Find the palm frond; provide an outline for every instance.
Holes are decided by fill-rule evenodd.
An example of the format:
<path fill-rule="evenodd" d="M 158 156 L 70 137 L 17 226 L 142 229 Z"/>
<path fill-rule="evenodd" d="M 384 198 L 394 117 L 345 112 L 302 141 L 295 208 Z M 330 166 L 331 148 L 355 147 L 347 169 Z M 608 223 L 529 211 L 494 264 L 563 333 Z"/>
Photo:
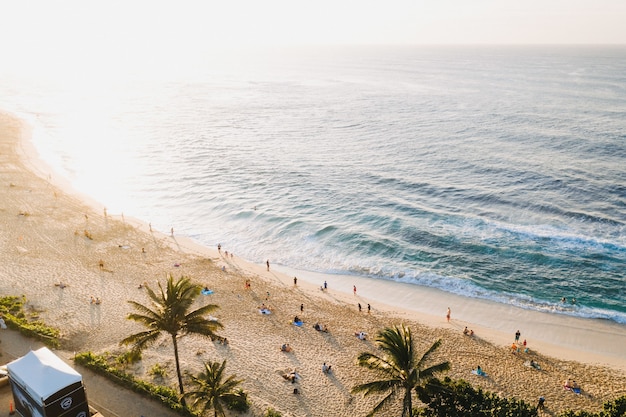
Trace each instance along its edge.
<path fill-rule="evenodd" d="M 450 363 L 448 361 L 435 365 L 434 365 L 420 371 L 420 378 L 428 378 L 432 377 L 436 373 L 445 371 L 450 369 Z"/>
<path fill-rule="evenodd" d="M 364 396 L 368 396 L 372 394 L 376 394 L 388 391 L 393 389 L 401 385 L 402 381 L 398 379 L 392 379 L 388 380 L 382 380 L 374 381 L 354 386 L 351 390 L 352 393 L 363 393 Z"/>

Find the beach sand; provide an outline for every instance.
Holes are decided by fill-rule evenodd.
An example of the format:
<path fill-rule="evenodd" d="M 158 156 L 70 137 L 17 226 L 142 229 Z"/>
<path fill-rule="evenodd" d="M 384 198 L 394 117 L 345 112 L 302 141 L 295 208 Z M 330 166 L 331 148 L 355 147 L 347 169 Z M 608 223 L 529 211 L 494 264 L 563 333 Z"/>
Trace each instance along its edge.
<path fill-rule="evenodd" d="M 228 346 L 190 335 L 179 340 L 183 370 L 196 373 L 204 360 L 228 360 L 227 371 L 245 380 L 242 387 L 249 393 L 253 406 L 249 415 L 260 415 L 269 405 L 287 416 L 365 416 L 377 399 L 350 394 L 350 388 L 375 376 L 355 365 L 355 358 L 361 351 L 375 351 L 374 335 L 383 327 L 403 322 L 412 328 L 418 352 L 422 352 L 438 339 L 444 341 L 432 361 L 450 360 L 452 369 L 445 374 L 507 397 L 515 397 L 536 405 L 538 396 L 545 396 L 548 415 L 568 409 L 598 411 L 604 402 L 626 394 L 626 329 L 618 324 L 522 310 L 505 305 L 469 299 L 408 285 L 373 280 L 310 274 L 298 277 L 298 285 L 294 287 L 292 270 L 272 265 L 271 270 L 224 254 L 232 248 L 205 248 L 186 238 L 152 230 L 144 223 L 113 213 L 106 213 L 103 206 L 73 192 L 36 158 L 29 140 L 29 126 L 12 116 L 0 112 L 0 219 L 3 228 L 0 243 L 0 295 L 25 295 L 34 311 L 47 323 L 62 330 L 64 352 L 118 352 L 118 341 L 142 328 L 125 318 L 132 311 L 128 299 L 147 304 L 146 292 L 137 286 L 145 282 L 154 288 L 156 281 L 164 282 L 168 274 L 187 276 L 215 293 L 198 298 L 197 305 L 217 304 L 221 307 L 214 314 L 225 327 L 219 334 L 229 340 Z M 168 369 L 167 383 L 176 387 L 172 343 L 166 336 L 161 343 L 145 352 L 143 361 L 130 369 L 150 381 L 148 370 L 156 362 Z M 509 347 L 518 328 L 528 343 L 529 353 L 511 354 Z M 584 390 L 580 396 L 564 390 L 562 384 L 567 378 L 576 380 Z M 295 368 L 302 377 L 295 385 L 283 379 L 281 375 Z M 479 364 L 489 375 L 484 379 L 469 372 Z M 329 333 L 316 332 L 311 326 L 317 322 L 328 325 Z M 273 307 L 270 315 L 260 314 L 258 308 L 264 303 Z M 296 327 L 289 322 L 297 315 L 305 320 L 304 326 Z M 532 358 L 542 366 L 539 371 L 523 364 Z M 462 330 L 466 325 L 477 333 L 474 337 L 463 336 Z M 282 343 L 289 343 L 294 351 L 285 354 L 279 350 Z M 324 361 L 333 367 L 330 376 L 320 370 Z M 368 341 L 355 338 L 355 331 L 368 332 Z M 453 309 L 450 323 L 444 318 L 447 306 Z M 327 292 L 318 289 L 325 279 L 330 284 Z M 103 300 L 99 305 L 89 303 L 92 296 Z M 245 280 L 250 279 L 251 289 L 244 289 Z M 352 294 L 352 285 L 358 286 L 357 295 Z M 355 306 L 360 302 L 364 311 L 360 313 Z M 367 303 L 372 304 L 372 313 L 367 313 Z M 293 388 L 298 388 L 301 394 L 293 395 Z"/>

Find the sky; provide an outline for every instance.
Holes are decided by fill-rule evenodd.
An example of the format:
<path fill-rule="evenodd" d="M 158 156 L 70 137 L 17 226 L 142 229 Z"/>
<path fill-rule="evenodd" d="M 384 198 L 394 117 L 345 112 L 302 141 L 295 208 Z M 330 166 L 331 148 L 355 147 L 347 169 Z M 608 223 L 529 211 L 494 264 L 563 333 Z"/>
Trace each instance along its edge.
<path fill-rule="evenodd" d="M 174 62 L 193 64 L 202 56 L 220 50 L 267 46 L 400 44 L 404 45 L 517 44 L 626 44 L 626 0 L 406 0 L 322 0 L 310 1 L 288 0 L 167 1 L 123 0 L 98 1 L 80 0 L 30 0 L 18 1 L 0 0 L 0 67 L 9 66 L 26 71 L 50 70 L 64 67 L 166 67 Z"/>

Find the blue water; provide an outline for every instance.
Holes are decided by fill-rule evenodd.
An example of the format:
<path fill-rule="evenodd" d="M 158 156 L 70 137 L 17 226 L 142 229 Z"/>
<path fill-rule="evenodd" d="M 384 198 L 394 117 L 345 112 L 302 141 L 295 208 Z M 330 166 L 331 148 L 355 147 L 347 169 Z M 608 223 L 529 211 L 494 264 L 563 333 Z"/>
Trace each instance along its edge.
<path fill-rule="evenodd" d="M 267 260 L 293 268 L 335 274 L 354 274 L 433 287 L 459 294 L 513 304 L 525 308 L 626 323 L 626 47 L 347 47 L 265 51 L 211 59 L 211 64 L 180 77 L 115 80 L 93 78 L 35 81 L 16 75 L 0 80 L 0 107 L 28 116 L 38 128 L 34 140 L 41 154 L 78 188 L 105 204 L 109 210 L 137 217 L 166 232 L 170 227 L 213 248 L 219 241 L 224 248 L 259 264 Z"/>

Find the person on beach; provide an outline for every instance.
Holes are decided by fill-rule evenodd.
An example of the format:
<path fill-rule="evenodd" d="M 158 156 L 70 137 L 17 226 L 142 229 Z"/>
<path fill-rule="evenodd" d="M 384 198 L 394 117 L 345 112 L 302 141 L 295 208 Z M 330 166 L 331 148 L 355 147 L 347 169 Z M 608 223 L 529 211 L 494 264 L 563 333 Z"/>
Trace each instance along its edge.
<path fill-rule="evenodd" d="M 540 396 L 538 400 L 537 409 L 540 410 L 544 410 L 545 406 L 545 398 L 542 396 Z"/>
<path fill-rule="evenodd" d="M 293 283 L 294 281 L 294 286 L 298 285 L 297 284 L 297 277 L 294 276 Z"/>
<path fill-rule="evenodd" d="M 358 303 L 358 311 L 361 312 L 362 311 L 362 307 L 360 303 Z"/>
<path fill-rule="evenodd" d="M 355 285 L 353 285 L 353 294 L 356 295 L 357 291 L 357 289 Z"/>
<path fill-rule="evenodd" d="M 221 252 L 221 243 L 218 243 L 217 248 L 218 248 L 218 252 Z"/>
<path fill-rule="evenodd" d="M 174 234 L 174 230 L 172 226 L 171 231 L 171 235 L 173 238 Z"/>
<path fill-rule="evenodd" d="M 322 369 L 323 373 L 327 374 L 331 372 L 331 365 L 328 365 L 324 362 L 322 366 Z"/>
<path fill-rule="evenodd" d="M 367 307 L 368 311 L 368 314 L 371 313 L 371 307 L 369 303 L 368 303 Z"/>
<path fill-rule="evenodd" d="M 99 262 L 99 268 L 100 270 L 104 270 L 104 263 L 102 259 L 100 259 Z"/>
<path fill-rule="evenodd" d="M 301 312 L 303 312 L 304 308 L 304 306 L 302 303 L 300 307 Z"/>
<path fill-rule="evenodd" d="M 519 342 L 520 336 L 521 334 L 519 330 L 517 330 L 515 334 L 515 341 L 516 343 Z"/>
<path fill-rule="evenodd" d="M 447 309 L 446 318 L 448 323 L 450 320 L 451 314 L 451 310 L 449 306 Z"/>
<path fill-rule="evenodd" d="M 327 281 L 324 281 L 323 288 L 325 290 L 327 290 Z"/>
<path fill-rule="evenodd" d="M 270 269 L 270 267 L 269 258 L 266 262 L 267 267 L 267 271 L 271 270 Z"/>

